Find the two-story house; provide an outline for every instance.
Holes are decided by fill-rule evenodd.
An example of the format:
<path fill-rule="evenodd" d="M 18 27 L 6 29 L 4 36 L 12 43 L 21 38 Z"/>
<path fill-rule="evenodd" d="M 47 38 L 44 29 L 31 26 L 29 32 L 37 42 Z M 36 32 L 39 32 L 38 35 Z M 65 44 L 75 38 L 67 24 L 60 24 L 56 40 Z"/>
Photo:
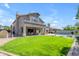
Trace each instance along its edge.
<path fill-rule="evenodd" d="M 40 14 L 38 13 L 30 13 L 28 14 L 16 14 L 16 19 L 12 24 L 12 33 L 16 36 L 20 36 L 33 35 L 37 35 L 42 34 L 40 35 L 47 33 L 45 32 L 46 30 L 45 31 L 46 25 L 44 23 L 44 21 L 40 18 Z"/>

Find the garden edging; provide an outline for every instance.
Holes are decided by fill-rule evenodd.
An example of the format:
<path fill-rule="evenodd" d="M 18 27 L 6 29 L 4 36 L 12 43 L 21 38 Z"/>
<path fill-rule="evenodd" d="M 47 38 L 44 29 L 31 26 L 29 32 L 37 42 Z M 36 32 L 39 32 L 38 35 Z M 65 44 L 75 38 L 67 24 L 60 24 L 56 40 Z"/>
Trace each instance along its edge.
<path fill-rule="evenodd" d="M 0 53 L 2 53 L 6 55 L 7 56 L 18 56 L 16 55 L 11 53 L 1 50 L 0 49 Z"/>

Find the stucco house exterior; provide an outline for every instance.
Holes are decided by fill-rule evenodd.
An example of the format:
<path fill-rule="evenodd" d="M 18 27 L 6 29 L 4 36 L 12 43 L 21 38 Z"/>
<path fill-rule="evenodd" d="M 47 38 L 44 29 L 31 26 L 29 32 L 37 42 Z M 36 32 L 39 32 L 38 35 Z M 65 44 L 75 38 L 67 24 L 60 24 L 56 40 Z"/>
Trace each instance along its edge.
<path fill-rule="evenodd" d="M 16 14 L 16 20 L 12 23 L 11 28 L 12 26 L 12 33 L 16 36 L 21 36 L 34 35 L 43 35 L 47 33 L 47 30 L 49 34 L 49 27 L 46 27 L 45 23 L 44 22 L 40 17 L 40 14 L 38 13 L 30 13 L 28 14 Z"/>

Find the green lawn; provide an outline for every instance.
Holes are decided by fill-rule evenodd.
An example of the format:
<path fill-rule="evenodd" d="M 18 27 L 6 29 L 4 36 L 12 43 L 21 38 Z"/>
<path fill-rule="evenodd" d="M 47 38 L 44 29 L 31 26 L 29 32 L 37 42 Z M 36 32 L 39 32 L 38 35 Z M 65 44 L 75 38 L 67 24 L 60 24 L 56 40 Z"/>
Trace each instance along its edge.
<path fill-rule="evenodd" d="M 13 53 L 17 55 L 26 56 L 62 56 L 60 55 L 64 56 L 62 55 L 67 55 L 69 49 L 70 49 L 73 42 L 73 39 L 68 37 L 68 38 L 60 36 L 30 36 L 26 37 L 22 37 L 16 38 L 16 40 L 11 41 L 6 44 L 0 48 L 2 49 L 9 52 Z"/>

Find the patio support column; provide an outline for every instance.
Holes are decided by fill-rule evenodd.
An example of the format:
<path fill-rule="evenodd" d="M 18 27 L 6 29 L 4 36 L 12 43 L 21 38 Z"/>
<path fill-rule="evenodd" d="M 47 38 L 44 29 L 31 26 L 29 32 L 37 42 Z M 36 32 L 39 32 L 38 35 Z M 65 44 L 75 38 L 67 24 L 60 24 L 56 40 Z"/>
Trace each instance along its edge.
<path fill-rule="evenodd" d="M 45 26 L 44 28 L 44 32 L 43 32 L 45 36 Z"/>
<path fill-rule="evenodd" d="M 43 29 L 42 27 L 42 33 L 44 36 L 45 31 L 44 27 Z"/>
<path fill-rule="evenodd" d="M 23 26 L 23 36 L 26 36 L 26 26 Z"/>

